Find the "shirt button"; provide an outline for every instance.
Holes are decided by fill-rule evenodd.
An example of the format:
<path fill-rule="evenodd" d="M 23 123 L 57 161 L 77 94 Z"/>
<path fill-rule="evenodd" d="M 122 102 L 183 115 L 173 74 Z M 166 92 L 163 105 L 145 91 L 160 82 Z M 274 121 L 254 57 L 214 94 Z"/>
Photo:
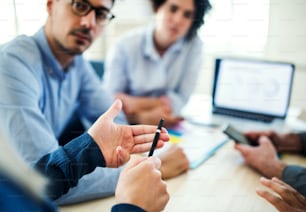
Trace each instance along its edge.
<path fill-rule="evenodd" d="M 52 68 L 48 67 L 47 70 L 47 71 L 49 74 L 53 74 L 53 72 Z"/>

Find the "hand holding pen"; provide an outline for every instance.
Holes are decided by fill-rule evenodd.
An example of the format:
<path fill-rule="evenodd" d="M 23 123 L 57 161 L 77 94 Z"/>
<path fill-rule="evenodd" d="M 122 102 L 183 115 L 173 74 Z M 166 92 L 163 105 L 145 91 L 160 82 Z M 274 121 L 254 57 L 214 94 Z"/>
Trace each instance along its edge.
<path fill-rule="evenodd" d="M 155 126 L 145 125 L 118 125 L 113 122 L 114 118 L 120 113 L 122 107 L 122 103 L 120 100 L 116 100 L 110 108 L 104 114 L 99 117 L 93 125 L 89 128 L 88 133 L 91 137 L 97 144 L 102 153 L 106 163 L 106 167 L 118 167 L 123 165 L 130 159 L 130 155 L 133 154 L 148 152 L 151 146 L 151 143 L 155 136 L 156 128 Z M 156 148 L 162 147 L 165 142 L 169 141 L 169 136 L 165 128 L 163 128 L 160 133 L 160 135 L 156 145 Z"/>

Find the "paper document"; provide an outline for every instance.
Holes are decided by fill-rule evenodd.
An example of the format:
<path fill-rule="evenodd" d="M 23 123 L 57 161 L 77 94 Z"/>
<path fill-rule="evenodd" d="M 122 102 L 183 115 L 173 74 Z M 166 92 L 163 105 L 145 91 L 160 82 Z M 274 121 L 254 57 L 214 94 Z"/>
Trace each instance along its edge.
<path fill-rule="evenodd" d="M 197 167 L 200 165 L 214 154 L 215 154 L 217 150 L 225 144 L 228 140 L 227 136 L 224 135 L 219 128 L 207 128 L 193 125 L 185 121 L 179 128 L 169 130 L 170 138 L 170 142 L 176 143 L 182 147 L 188 158 L 190 162 L 190 168 L 192 169 Z"/>

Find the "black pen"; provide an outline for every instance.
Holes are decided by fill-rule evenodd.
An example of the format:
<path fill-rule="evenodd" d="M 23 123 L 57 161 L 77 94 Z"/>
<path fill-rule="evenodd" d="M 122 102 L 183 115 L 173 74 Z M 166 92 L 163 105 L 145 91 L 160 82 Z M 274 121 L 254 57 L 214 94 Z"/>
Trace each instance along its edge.
<path fill-rule="evenodd" d="M 155 149 L 160 136 L 161 131 L 164 120 L 161 118 L 160 120 L 157 128 L 156 131 L 152 144 L 150 151 L 148 155 L 148 157 L 152 156 Z"/>

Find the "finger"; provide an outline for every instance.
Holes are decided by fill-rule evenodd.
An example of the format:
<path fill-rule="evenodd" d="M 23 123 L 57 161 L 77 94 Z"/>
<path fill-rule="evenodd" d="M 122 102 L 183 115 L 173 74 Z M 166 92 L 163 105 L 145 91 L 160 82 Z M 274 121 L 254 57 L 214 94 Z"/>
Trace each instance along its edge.
<path fill-rule="evenodd" d="M 252 140 L 257 141 L 260 136 L 261 136 L 263 132 L 259 131 L 248 131 L 250 132 L 245 132 L 244 135 L 248 138 Z"/>
<path fill-rule="evenodd" d="M 146 160 L 148 160 L 148 158 L 146 157 L 133 157 L 127 165 L 125 169 L 126 170 L 130 169 L 136 166 L 142 162 Z"/>
<path fill-rule="evenodd" d="M 272 142 L 270 138 L 266 136 L 261 136 L 258 141 L 258 143 L 261 147 L 262 145 L 262 148 L 266 149 L 270 149 L 269 150 L 274 152 L 275 156 L 277 153 L 276 149 Z"/>
<path fill-rule="evenodd" d="M 160 167 L 161 169 L 161 160 L 157 157 L 146 157 L 146 160 L 143 160 L 138 163 L 132 167 L 135 168 L 142 169 L 143 166 L 149 166 L 147 165 L 151 166 L 151 168 L 155 169 L 159 174 L 161 178 Z"/>
<path fill-rule="evenodd" d="M 115 101 L 110 107 L 103 115 L 103 117 L 107 118 L 108 119 L 113 120 L 120 112 L 122 108 L 122 101 L 120 99 L 116 99 Z"/>
<path fill-rule="evenodd" d="M 288 190 L 285 190 L 286 195 L 282 198 L 287 199 L 288 199 L 288 203 L 292 202 L 292 200 L 296 200 L 293 204 L 297 206 L 304 206 L 305 202 L 305 197 L 298 192 L 294 188 L 282 181 L 275 177 L 274 178 L 273 176 L 272 181 L 277 183 L 281 185 Z"/>
<path fill-rule="evenodd" d="M 289 185 L 284 182 L 280 180 L 276 177 L 274 177 L 273 176 L 272 181 L 279 183 L 280 185 L 284 185 L 282 186 Z"/>
<path fill-rule="evenodd" d="M 156 132 L 157 128 L 157 126 L 151 125 L 134 125 L 130 126 L 132 130 L 134 136 L 145 134 L 151 134 Z M 161 133 L 166 133 L 166 134 L 168 133 L 166 129 L 167 128 L 162 127 Z"/>
<path fill-rule="evenodd" d="M 248 155 L 249 152 L 253 150 L 251 149 L 255 148 L 248 145 L 242 144 L 235 144 L 234 148 L 237 150 L 244 156 Z"/>
<path fill-rule="evenodd" d="M 261 144 L 265 145 L 272 144 L 270 139 L 266 136 L 260 136 L 258 141 L 260 145 Z"/>
<path fill-rule="evenodd" d="M 152 141 L 151 143 L 147 143 L 139 144 L 134 146 L 130 153 L 133 154 L 137 153 L 141 153 L 148 152 L 150 149 L 152 145 Z M 160 140 L 157 142 L 156 149 L 162 148 L 160 147 L 163 147 L 164 143 L 164 142 Z"/>
<path fill-rule="evenodd" d="M 130 154 L 120 146 L 119 145 L 116 149 L 117 157 L 118 155 L 117 160 L 117 167 L 124 165 L 125 163 L 129 161 L 130 157 Z"/>
<path fill-rule="evenodd" d="M 260 196 L 265 199 L 273 205 L 277 210 L 281 211 L 285 211 L 289 208 L 287 204 L 283 201 L 282 200 L 282 199 L 270 193 L 270 192 L 259 189 L 256 189 L 256 193 Z"/>
<path fill-rule="evenodd" d="M 135 144 L 152 143 L 153 139 L 154 141 L 155 134 L 142 134 L 144 135 L 139 135 L 134 137 L 134 142 Z M 164 133 L 161 133 L 159 137 L 159 141 L 160 140 L 164 142 L 169 141 L 170 139 L 169 135 Z"/>
<path fill-rule="evenodd" d="M 284 186 L 279 183 L 280 182 L 273 181 L 264 177 L 261 177 L 260 179 L 260 183 L 265 186 L 269 188 L 275 192 L 277 193 L 281 193 L 281 189 L 279 189 L 283 187 Z"/>
<path fill-rule="evenodd" d="M 292 196 L 292 193 L 288 193 L 289 191 L 288 187 L 289 188 L 287 184 L 280 183 L 279 181 L 274 180 L 270 180 L 263 177 L 260 178 L 260 183 L 265 186 L 269 188 L 273 191 L 280 195 L 283 199 L 290 199 L 290 196 Z"/>
<path fill-rule="evenodd" d="M 161 166 L 161 160 L 157 157 L 150 157 L 149 156 L 148 161 L 151 161 L 154 165 L 155 168 L 159 170 L 160 170 Z"/>
<path fill-rule="evenodd" d="M 267 131 L 265 135 L 270 138 L 273 139 L 273 138 L 277 138 L 278 136 L 278 135 L 275 131 L 271 130 L 269 131 Z"/>

